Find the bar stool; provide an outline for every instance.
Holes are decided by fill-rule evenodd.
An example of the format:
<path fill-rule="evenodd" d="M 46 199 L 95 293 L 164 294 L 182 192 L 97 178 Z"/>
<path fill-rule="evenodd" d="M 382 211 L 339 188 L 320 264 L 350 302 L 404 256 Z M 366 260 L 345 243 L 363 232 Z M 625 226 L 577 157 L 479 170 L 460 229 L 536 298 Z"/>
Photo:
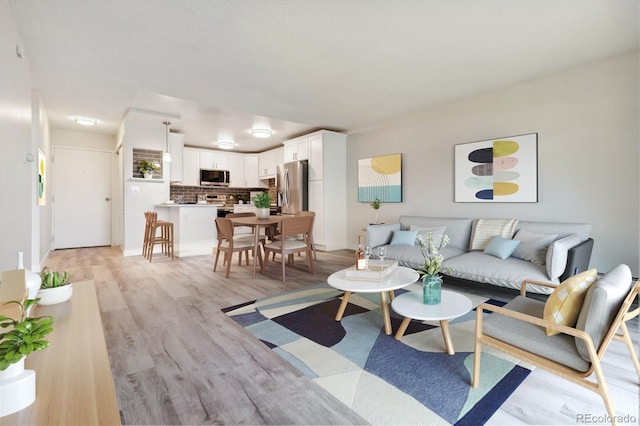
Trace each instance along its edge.
<path fill-rule="evenodd" d="M 174 259 L 173 226 L 172 222 L 160 220 L 157 219 L 157 212 L 145 212 L 146 225 L 145 226 L 145 233 L 143 245 L 143 256 L 151 262 L 152 260 L 154 246 L 159 243 L 162 248 L 162 253 Z M 160 235 L 156 232 L 160 228 Z"/>

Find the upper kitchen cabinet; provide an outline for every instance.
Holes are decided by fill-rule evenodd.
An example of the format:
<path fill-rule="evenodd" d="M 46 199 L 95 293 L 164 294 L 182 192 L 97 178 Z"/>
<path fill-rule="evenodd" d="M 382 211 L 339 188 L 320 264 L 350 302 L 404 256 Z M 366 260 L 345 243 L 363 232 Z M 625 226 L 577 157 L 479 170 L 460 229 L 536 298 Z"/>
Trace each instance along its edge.
<path fill-rule="evenodd" d="M 323 130 L 308 135 L 309 149 L 309 164 L 308 171 L 309 181 L 322 180 L 326 178 L 325 168 L 328 173 L 334 173 L 337 164 L 335 159 L 342 158 L 346 158 L 346 134 Z M 327 159 L 331 159 L 331 161 L 324 161 Z"/>
<path fill-rule="evenodd" d="M 200 168 L 206 169 L 229 170 L 229 154 L 215 151 L 200 151 Z"/>
<path fill-rule="evenodd" d="M 186 147 L 183 150 L 183 157 L 182 186 L 200 186 L 200 150 Z"/>
<path fill-rule="evenodd" d="M 244 154 L 245 187 L 250 188 L 262 188 L 267 186 L 260 181 L 259 172 L 259 154 Z"/>
<path fill-rule="evenodd" d="M 275 149 L 263 152 L 258 155 L 259 175 L 259 179 L 266 179 L 275 178 L 277 171 L 277 167 L 282 165 L 284 160 L 283 155 L 284 148 Z"/>
<path fill-rule="evenodd" d="M 175 133 L 169 133 L 169 152 L 171 156 L 170 171 L 170 182 L 181 182 L 183 179 L 183 161 L 184 135 Z"/>
<path fill-rule="evenodd" d="M 242 187 L 246 187 L 245 168 L 245 160 L 243 154 L 228 154 L 228 165 L 227 170 L 229 170 L 229 186 L 238 188 Z"/>
<path fill-rule="evenodd" d="M 302 137 L 298 138 L 287 141 L 284 142 L 284 163 L 295 161 L 307 160 L 309 157 L 309 140 L 307 135 Z"/>

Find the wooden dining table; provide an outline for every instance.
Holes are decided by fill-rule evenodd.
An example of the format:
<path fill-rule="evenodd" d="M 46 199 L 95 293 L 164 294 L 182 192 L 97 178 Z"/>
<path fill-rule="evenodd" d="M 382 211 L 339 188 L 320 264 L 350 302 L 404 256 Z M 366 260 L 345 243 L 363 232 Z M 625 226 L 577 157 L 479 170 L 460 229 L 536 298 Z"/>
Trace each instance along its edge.
<path fill-rule="evenodd" d="M 260 228 L 266 228 L 278 226 L 288 216 L 271 215 L 267 218 L 261 219 L 256 216 L 238 217 L 230 218 L 234 225 L 235 226 L 247 226 L 253 228 L 253 232 L 255 237 L 254 244 L 253 271 L 253 277 L 256 278 L 256 259 L 259 248 L 259 240 Z"/>

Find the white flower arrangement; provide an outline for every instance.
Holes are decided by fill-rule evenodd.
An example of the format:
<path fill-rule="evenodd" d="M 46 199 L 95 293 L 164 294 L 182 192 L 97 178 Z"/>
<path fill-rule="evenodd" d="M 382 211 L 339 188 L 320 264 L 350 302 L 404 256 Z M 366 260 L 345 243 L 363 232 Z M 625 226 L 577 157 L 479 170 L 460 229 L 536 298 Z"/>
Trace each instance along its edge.
<path fill-rule="evenodd" d="M 449 238 L 445 233 L 437 246 L 435 245 L 432 232 L 428 232 L 426 241 L 419 233 L 416 237 L 416 241 L 420 244 L 421 250 L 425 260 L 424 264 L 417 271 L 421 276 L 426 275 L 437 275 L 441 270 L 446 271 L 448 268 L 441 266 L 444 259 L 440 252 L 440 250 L 446 246 L 449 242 Z"/>

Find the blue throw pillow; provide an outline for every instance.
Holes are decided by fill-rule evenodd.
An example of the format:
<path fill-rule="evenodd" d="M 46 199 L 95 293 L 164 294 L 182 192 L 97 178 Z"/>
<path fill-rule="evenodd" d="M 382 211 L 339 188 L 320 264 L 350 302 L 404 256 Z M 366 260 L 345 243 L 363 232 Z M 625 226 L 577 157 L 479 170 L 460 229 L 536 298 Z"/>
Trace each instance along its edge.
<path fill-rule="evenodd" d="M 507 239 L 499 236 L 495 236 L 490 242 L 486 248 L 485 247 L 484 253 L 497 257 L 501 259 L 505 259 L 511 256 L 520 243 L 520 240 Z"/>
<path fill-rule="evenodd" d="M 401 231 L 397 230 L 393 232 L 393 236 L 390 245 L 401 245 L 414 246 L 416 237 L 419 231 L 420 230 L 411 230 Z"/>

